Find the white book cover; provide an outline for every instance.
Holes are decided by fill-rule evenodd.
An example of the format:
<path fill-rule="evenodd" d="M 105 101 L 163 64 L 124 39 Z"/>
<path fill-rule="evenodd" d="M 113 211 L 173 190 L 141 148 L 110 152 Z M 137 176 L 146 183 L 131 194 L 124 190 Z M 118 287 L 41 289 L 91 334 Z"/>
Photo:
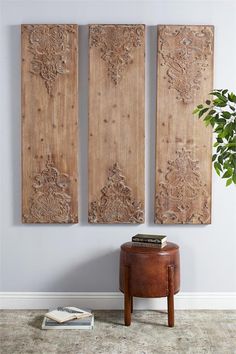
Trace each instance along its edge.
<path fill-rule="evenodd" d="M 74 307 L 58 307 L 57 309 L 49 311 L 49 312 L 45 314 L 45 318 L 46 317 L 53 320 L 58 322 L 59 323 L 63 323 L 74 319 L 78 319 L 91 316 L 91 312 L 87 311 Z"/>

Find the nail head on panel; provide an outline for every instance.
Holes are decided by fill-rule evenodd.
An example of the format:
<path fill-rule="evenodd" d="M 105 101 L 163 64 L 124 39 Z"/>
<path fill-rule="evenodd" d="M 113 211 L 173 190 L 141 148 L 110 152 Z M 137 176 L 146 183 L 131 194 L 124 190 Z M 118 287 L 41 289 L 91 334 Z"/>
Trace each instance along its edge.
<path fill-rule="evenodd" d="M 182 139 L 178 137 L 176 137 L 175 140 L 177 143 L 180 142 L 182 142 Z"/>
<path fill-rule="evenodd" d="M 188 139 L 187 142 L 187 144 L 192 144 L 193 143 L 193 139 Z"/>

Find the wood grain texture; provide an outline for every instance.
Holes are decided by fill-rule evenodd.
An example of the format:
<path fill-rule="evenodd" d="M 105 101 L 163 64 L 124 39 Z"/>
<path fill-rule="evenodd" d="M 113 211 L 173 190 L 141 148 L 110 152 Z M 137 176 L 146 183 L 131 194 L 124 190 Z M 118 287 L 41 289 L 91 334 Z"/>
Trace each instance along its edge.
<path fill-rule="evenodd" d="M 89 32 L 89 166 L 89 223 L 144 223 L 144 105 L 145 73 L 144 67 L 145 57 L 145 26 L 141 25 L 90 25 Z"/>
<path fill-rule="evenodd" d="M 158 59 L 157 82 L 157 117 L 156 140 L 156 187 L 155 210 L 155 223 L 174 224 L 209 224 L 211 220 L 211 169 L 212 137 L 211 128 L 206 128 L 202 122 L 192 116 L 192 112 L 195 107 L 206 100 L 208 93 L 213 89 L 213 52 L 214 32 L 212 26 L 179 26 L 172 25 L 168 26 L 160 25 L 158 29 Z"/>
<path fill-rule="evenodd" d="M 77 136 L 78 132 L 78 83 L 78 25 L 54 25 L 22 25 L 22 152 L 22 222 L 27 223 L 78 223 L 78 215 L 77 156 L 78 152 Z"/>

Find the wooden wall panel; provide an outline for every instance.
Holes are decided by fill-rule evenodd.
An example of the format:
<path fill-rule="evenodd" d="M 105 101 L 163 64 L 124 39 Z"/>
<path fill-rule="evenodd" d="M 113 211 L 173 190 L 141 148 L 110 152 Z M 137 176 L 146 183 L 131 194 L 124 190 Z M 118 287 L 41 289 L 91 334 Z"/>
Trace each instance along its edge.
<path fill-rule="evenodd" d="M 144 106 L 145 72 L 144 68 L 145 56 L 145 26 L 141 25 L 90 25 L 89 38 L 89 168 L 89 223 L 144 223 Z"/>
<path fill-rule="evenodd" d="M 24 223 L 78 223 L 77 157 L 78 153 L 77 139 L 78 127 L 77 113 L 78 109 L 78 29 L 77 25 L 22 25 L 22 218 Z"/>
<path fill-rule="evenodd" d="M 156 188 L 155 223 L 174 224 L 209 224 L 211 220 L 211 149 L 212 143 L 211 128 L 206 128 L 202 122 L 193 117 L 192 112 L 195 106 L 205 101 L 208 94 L 212 89 L 213 81 L 213 26 L 168 26 L 160 25 L 158 29 L 158 59 L 157 82 L 157 119 L 156 142 Z"/>

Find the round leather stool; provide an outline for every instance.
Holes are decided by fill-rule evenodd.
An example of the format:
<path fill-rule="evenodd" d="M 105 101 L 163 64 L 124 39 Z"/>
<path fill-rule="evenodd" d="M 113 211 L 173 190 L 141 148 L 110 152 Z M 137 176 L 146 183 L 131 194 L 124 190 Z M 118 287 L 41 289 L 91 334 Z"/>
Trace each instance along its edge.
<path fill-rule="evenodd" d="M 144 244 L 129 242 L 121 245 L 120 260 L 120 289 L 124 294 L 124 315 L 125 325 L 128 326 L 131 324 L 131 312 L 133 312 L 133 297 L 151 298 L 158 297 L 167 297 L 168 307 L 168 327 L 174 327 L 174 295 L 179 291 L 180 285 L 180 272 L 179 249 L 178 245 L 169 242 L 163 247 L 150 244 Z"/>

